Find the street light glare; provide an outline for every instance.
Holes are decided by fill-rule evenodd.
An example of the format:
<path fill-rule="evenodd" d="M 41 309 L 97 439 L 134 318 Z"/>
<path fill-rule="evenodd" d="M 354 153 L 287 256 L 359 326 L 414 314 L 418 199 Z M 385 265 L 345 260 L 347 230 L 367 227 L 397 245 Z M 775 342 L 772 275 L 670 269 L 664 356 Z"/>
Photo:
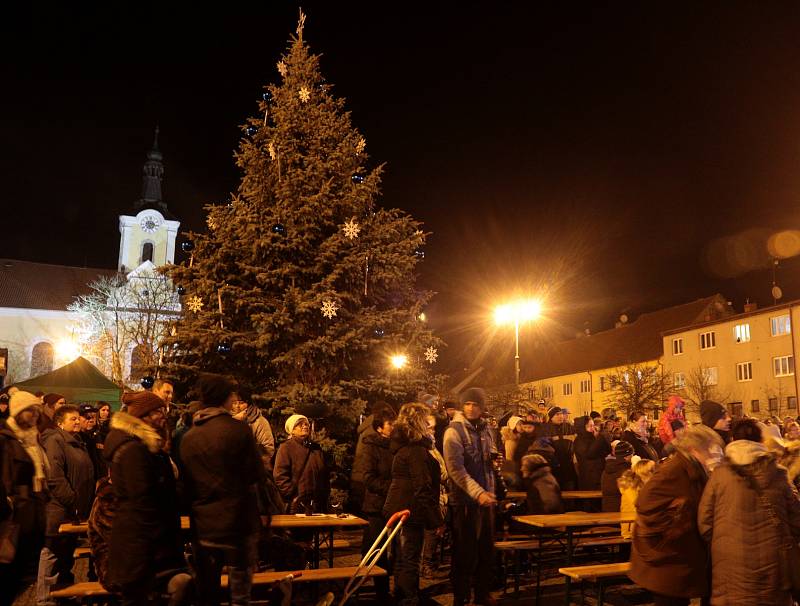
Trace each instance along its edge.
<path fill-rule="evenodd" d="M 398 354 L 391 356 L 390 361 L 392 366 L 396 369 L 401 369 L 405 367 L 408 362 L 408 357 L 404 354 Z"/>
<path fill-rule="evenodd" d="M 495 322 L 499 325 L 533 320 L 537 318 L 541 315 L 541 303 L 535 299 L 527 299 L 518 301 L 511 303 L 498 306 L 495 310 Z"/>

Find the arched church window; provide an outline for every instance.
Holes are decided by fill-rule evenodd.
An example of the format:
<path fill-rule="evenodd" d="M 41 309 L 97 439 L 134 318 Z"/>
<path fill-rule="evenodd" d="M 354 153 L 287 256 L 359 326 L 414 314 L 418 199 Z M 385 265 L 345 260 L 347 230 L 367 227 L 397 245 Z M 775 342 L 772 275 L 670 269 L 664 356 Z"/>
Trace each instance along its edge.
<path fill-rule="evenodd" d="M 148 373 L 148 360 L 151 353 L 147 345 L 143 344 L 139 344 L 131 351 L 130 368 L 130 379 L 131 383 L 139 383 Z"/>
<path fill-rule="evenodd" d="M 152 242 L 145 242 L 142 246 L 142 251 L 141 256 L 140 263 L 143 263 L 147 261 L 153 261 L 154 250 L 154 246 Z"/>
<path fill-rule="evenodd" d="M 31 357 L 31 368 L 30 377 L 37 377 L 52 371 L 54 363 L 54 350 L 52 345 L 47 342 L 40 342 L 33 346 Z"/>

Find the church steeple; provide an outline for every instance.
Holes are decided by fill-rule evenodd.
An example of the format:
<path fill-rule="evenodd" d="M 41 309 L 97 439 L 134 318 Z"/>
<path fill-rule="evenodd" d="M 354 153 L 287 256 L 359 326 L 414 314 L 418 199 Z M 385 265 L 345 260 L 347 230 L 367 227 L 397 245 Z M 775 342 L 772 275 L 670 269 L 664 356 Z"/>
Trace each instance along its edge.
<path fill-rule="evenodd" d="M 136 211 L 146 208 L 154 208 L 168 214 L 166 203 L 162 199 L 162 191 L 161 186 L 164 173 L 163 157 L 158 145 L 159 128 L 156 126 L 154 135 L 154 139 L 152 148 L 147 154 L 147 160 L 144 165 L 143 172 L 142 193 L 141 198 L 133 205 Z"/>

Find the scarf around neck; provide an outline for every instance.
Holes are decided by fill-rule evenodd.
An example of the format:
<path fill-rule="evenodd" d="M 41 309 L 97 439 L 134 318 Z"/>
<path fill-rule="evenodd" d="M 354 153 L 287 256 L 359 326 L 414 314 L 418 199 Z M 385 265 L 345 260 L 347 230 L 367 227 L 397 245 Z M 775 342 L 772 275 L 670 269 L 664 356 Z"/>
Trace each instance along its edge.
<path fill-rule="evenodd" d="M 33 492 L 42 492 L 45 490 L 49 468 L 49 463 L 46 454 L 40 445 L 38 429 L 35 426 L 29 429 L 24 429 L 20 428 L 12 416 L 7 419 L 7 426 L 12 430 L 19 441 L 32 461 L 34 466 Z"/>

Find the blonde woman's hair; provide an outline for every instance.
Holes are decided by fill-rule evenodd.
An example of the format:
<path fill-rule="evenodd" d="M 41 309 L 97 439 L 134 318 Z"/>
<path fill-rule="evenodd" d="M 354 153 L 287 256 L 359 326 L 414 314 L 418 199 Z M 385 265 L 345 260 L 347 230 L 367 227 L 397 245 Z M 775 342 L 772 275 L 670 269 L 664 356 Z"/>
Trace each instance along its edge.
<path fill-rule="evenodd" d="M 633 473 L 641 480 L 642 484 L 646 483 L 654 473 L 656 465 L 655 461 L 648 459 L 644 459 L 637 462 L 632 468 Z"/>
<path fill-rule="evenodd" d="M 395 429 L 404 433 L 408 440 L 412 442 L 421 440 L 429 435 L 429 428 L 427 420 L 431 413 L 430 408 L 423 404 L 413 403 L 407 403 L 402 406 L 394 425 Z"/>
<path fill-rule="evenodd" d="M 687 455 L 692 449 L 700 451 L 708 449 L 714 444 L 724 449 L 724 442 L 717 432 L 707 426 L 700 424 L 696 424 L 687 427 L 681 435 L 673 440 L 674 447 L 681 452 Z"/>

